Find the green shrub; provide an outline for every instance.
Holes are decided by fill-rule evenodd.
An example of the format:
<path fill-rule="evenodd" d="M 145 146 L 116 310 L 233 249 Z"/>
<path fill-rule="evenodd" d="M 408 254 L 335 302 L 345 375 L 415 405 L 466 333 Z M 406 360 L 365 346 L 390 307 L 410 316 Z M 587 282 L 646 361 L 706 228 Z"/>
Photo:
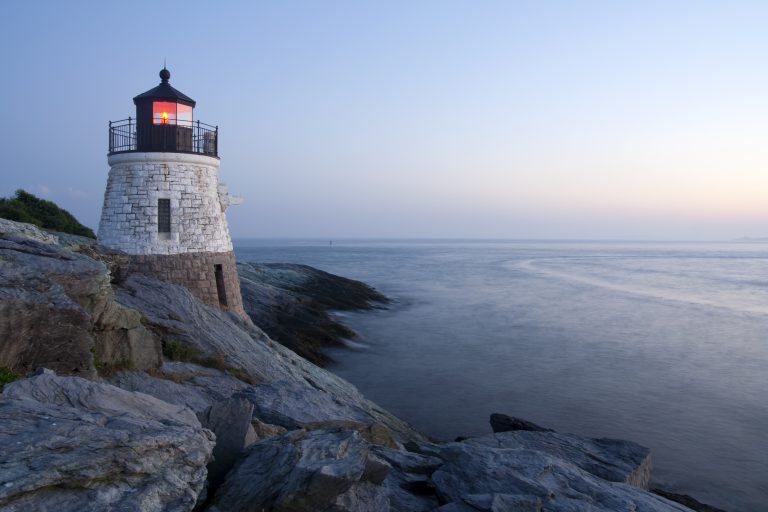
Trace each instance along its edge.
<path fill-rule="evenodd" d="M 0 217 L 20 222 L 30 223 L 42 228 L 57 231 L 93 238 L 97 238 L 93 231 L 76 220 L 74 216 L 51 201 L 41 199 L 32 194 L 20 189 L 16 191 L 15 196 L 11 198 L 0 198 Z"/>
<path fill-rule="evenodd" d="M 20 379 L 24 376 L 23 375 L 9 368 L 5 367 L 0 367 L 0 392 L 2 392 L 4 385 Z"/>

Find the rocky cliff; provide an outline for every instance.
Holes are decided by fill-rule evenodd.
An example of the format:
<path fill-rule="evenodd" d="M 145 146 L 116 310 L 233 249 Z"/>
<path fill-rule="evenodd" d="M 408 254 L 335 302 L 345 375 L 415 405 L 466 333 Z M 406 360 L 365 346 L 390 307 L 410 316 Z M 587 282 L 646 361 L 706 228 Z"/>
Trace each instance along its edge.
<path fill-rule="evenodd" d="M 684 511 L 689 509 L 645 490 L 650 472 L 649 450 L 627 441 L 582 438 L 528 427 L 447 444 L 432 443 L 399 419 L 363 397 L 351 384 L 320 368 L 270 338 L 254 323 L 203 305 L 185 288 L 137 275 L 121 275 L 119 255 L 107 254 L 88 243 L 42 232 L 28 225 L 0 223 L 0 367 L 27 377 L 6 385 L 0 397 L 0 510 L 114 511 L 263 511 L 542 511 Z M 253 319 L 287 329 L 274 313 L 275 304 L 297 305 L 308 296 L 319 302 L 323 286 L 339 286 L 329 297 L 364 290 L 345 281 L 300 267 L 249 267 L 243 273 L 260 299 L 250 304 Z M 531 425 L 496 418 L 493 425 Z M 316 316 L 301 320 L 311 327 Z"/>

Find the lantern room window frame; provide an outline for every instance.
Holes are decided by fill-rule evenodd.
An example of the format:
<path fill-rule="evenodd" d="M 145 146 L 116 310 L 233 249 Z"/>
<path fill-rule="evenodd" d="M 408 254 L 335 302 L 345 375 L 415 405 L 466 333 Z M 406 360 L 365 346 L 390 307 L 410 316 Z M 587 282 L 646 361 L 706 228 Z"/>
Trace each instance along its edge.
<path fill-rule="evenodd" d="M 167 101 L 154 101 L 152 104 L 152 125 L 174 125 L 187 126 L 191 127 L 193 123 L 193 107 L 182 103 Z"/>

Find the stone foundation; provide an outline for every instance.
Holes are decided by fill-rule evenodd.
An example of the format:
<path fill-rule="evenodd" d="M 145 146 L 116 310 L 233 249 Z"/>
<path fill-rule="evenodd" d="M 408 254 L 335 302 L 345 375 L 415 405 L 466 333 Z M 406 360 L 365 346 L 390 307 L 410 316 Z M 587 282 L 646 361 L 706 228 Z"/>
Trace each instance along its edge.
<path fill-rule="evenodd" d="M 140 273 L 187 287 L 192 293 L 202 301 L 212 306 L 228 311 L 234 312 L 245 318 L 239 280 L 234 253 L 230 252 L 212 252 L 186 253 L 170 255 L 132 255 L 128 257 L 128 268 L 126 273 Z M 216 268 L 219 264 L 221 267 L 224 301 L 220 300 L 219 290 L 217 285 Z"/>

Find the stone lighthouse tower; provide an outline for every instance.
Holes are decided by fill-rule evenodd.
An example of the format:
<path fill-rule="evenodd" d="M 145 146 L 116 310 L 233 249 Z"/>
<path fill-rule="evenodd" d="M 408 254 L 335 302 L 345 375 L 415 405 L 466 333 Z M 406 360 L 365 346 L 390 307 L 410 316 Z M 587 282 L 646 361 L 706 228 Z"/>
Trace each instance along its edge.
<path fill-rule="evenodd" d="M 244 315 L 233 249 L 225 214 L 227 207 L 238 202 L 229 196 L 225 186 L 219 182 L 218 128 L 200 122 L 193 115 L 196 102 L 170 85 L 170 72 L 164 68 L 160 73 L 161 83 L 156 87 L 135 97 L 136 117 L 109 123 L 109 174 L 98 232 L 99 243 L 105 247 L 130 254 L 130 272 L 147 274 L 188 287 L 199 298 L 208 304 Z"/>

